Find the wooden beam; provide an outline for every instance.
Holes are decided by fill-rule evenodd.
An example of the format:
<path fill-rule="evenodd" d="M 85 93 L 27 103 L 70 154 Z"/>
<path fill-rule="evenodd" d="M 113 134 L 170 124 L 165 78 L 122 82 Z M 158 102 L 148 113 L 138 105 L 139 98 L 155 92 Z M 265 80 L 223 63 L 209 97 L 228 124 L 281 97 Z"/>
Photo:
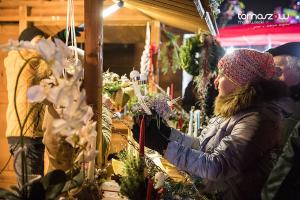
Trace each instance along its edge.
<path fill-rule="evenodd" d="M 147 6 L 151 6 L 149 5 L 156 7 L 161 8 L 159 9 L 164 9 L 168 11 L 173 12 L 177 14 L 183 14 L 196 17 L 200 17 L 198 15 L 197 9 L 196 11 L 195 7 L 188 7 L 184 8 L 177 6 L 177 4 L 171 1 L 172 2 L 164 0 L 163 1 L 151 0 L 140 0 L 140 2 L 145 4 Z"/>
<path fill-rule="evenodd" d="M 125 6 L 129 4 L 138 9 L 141 10 L 141 9 L 146 10 L 162 13 L 165 13 L 169 15 L 174 16 L 174 15 L 180 17 L 193 21 L 195 21 L 202 20 L 195 9 L 195 14 L 191 14 L 191 12 L 187 13 L 181 11 L 169 9 L 163 7 L 159 7 L 162 5 L 158 4 L 154 4 L 150 1 L 146 0 L 140 1 L 130 0 L 126 0 L 127 4 L 126 2 Z"/>
<path fill-rule="evenodd" d="M 25 29 L 28 27 L 28 23 L 27 19 L 28 13 L 28 7 L 26 6 L 19 6 L 19 34 Z"/>
<path fill-rule="evenodd" d="M 34 22 L 61 22 L 66 23 L 66 18 L 67 20 L 66 16 L 28 16 L 27 19 L 27 21 Z M 82 16 L 75 16 L 75 22 L 79 21 L 83 22 L 84 21 L 84 17 Z"/>
<path fill-rule="evenodd" d="M 84 70 L 85 70 L 84 77 L 84 87 L 86 91 L 87 97 L 87 103 L 92 106 L 95 116 L 94 118 L 97 122 L 97 150 L 99 151 L 99 155 L 97 160 L 100 167 L 102 167 L 103 163 L 103 153 L 102 148 L 103 144 L 102 125 L 102 82 L 103 60 L 103 26 L 102 19 L 99 14 L 103 7 L 103 0 L 84 0 L 84 9 L 85 39 L 85 61 Z M 89 174 L 90 178 L 94 177 L 94 174 Z"/>
<path fill-rule="evenodd" d="M 0 22 L 18 22 L 19 20 L 19 16 L 0 16 Z"/>
<path fill-rule="evenodd" d="M 184 30 L 192 32 L 197 32 L 200 28 L 204 30 L 208 30 L 208 29 L 204 20 L 201 20 L 200 15 L 199 17 L 195 17 L 189 18 L 184 15 L 178 15 L 174 13 L 173 14 L 162 9 L 156 8 L 150 7 L 152 6 L 147 7 L 139 2 L 137 2 L 130 0 L 130 4 L 128 0 L 127 0 L 126 7 L 131 8 L 135 8 L 154 19 L 156 19 L 170 26 L 171 26 Z"/>
<path fill-rule="evenodd" d="M 28 0 L 30 1 L 22 0 L 12 0 L 10 1 L 1 1 L 0 4 L 0 8 L 15 7 L 21 6 L 36 7 L 45 7 L 43 8 L 55 7 L 58 9 L 62 8 L 60 7 L 67 8 L 67 1 L 40 1 Z M 82 0 L 75 0 L 74 2 L 74 6 L 84 6 L 84 1 Z M 114 3 L 110 0 L 105 0 L 103 4 L 106 6 L 112 5 Z"/>
<path fill-rule="evenodd" d="M 165 4 L 172 5 L 183 9 L 193 11 L 194 13 L 195 7 L 192 3 L 186 4 L 183 3 L 187 1 L 183 1 L 181 0 L 180 2 L 172 0 L 154 0 L 160 2 L 161 2 Z"/>
<path fill-rule="evenodd" d="M 151 44 L 156 46 L 158 49 L 161 41 L 161 23 L 157 20 L 153 20 L 150 25 L 151 27 L 151 37 L 150 35 L 151 40 Z M 154 83 L 158 84 L 159 82 L 159 78 L 158 61 L 158 54 L 154 54 L 152 58 L 153 60 L 153 77 L 152 82 L 150 79 L 150 87 L 151 91 L 157 91 L 157 89 L 154 84 Z"/>

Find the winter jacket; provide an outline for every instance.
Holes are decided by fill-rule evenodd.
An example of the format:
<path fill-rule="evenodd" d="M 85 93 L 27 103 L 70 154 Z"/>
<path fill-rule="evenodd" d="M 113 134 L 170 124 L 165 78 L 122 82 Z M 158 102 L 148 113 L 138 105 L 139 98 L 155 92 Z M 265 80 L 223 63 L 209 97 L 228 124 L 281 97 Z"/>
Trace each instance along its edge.
<path fill-rule="evenodd" d="M 6 70 L 7 84 L 8 100 L 8 104 L 6 116 L 7 124 L 6 133 L 6 137 L 11 137 L 20 136 L 20 130 L 14 106 L 14 93 L 17 77 L 20 70 L 24 64 L 26 59 L 28 59 L 37 55 L 34 51 L 24 50 L 19 51 L 10 51 L 4 61 L 4 65 Z M 27 97 L 27 92 L 28 88 L 34 85 L 39 84 L 40 80 L 44 78 L 49 75 L 50 71 L 46 63 L 40 60 L 34 60 L 30 61 L 26 66 L 20 76 L 17 90 L 16 95 L 16 102 L 19 115 L 20 119 L 22 123 L 33 105 L 28 102 Z M 43 106 L 38 105 L 33 111 L 30 116 L 23 130 L 24 130 L 23 134 L 27 137 L 42 137 L 43 135 L 42 129 L 43 111 Z"/>
<path fill-rule="evenodd" d="M 295 107 L 292 116 L 284 120 L 284 135 L 287 141 L 283 150 L 283 152 L 274 167 L 263 189 L 262 194 L 262 200 L 276 200 L 285 199 L 283 200 L 295 199 L 296 197 L 300 197 L 300 84 L 290 87 L 291 96 L 295 102 Z"/>
<path fill-rule="evenodd" d="M 263 189 L 262 194 L 262 200 L 292 200 L 296 199 L 300 197 L 300 121 L 294 128 L 294 129 L 290 135 L 281 155 L 273 169 Z"/>
<path fill-rule="evenodd" d="M 289 88 L 290 90 L 290 94 L 291 98 L 295 101 L 295 107 L 294 107 L 292 115 L 284 120 L 283 124 L 284 130 L 284 140 L 286 143 L 288 136 L 292 133 L 294 128 L 298 121 L 300 121 L 300 83 L 297 85 L 293 86 Z"/>
<path fill-rule="evenodd" d="M 211 119 L 208 125 L 201 133 L 200 138 L 193 138 L 185 135 L 173 129 L 170 138 L 171 142 L 169 143 L 165 153 L 165 157 L 178 168 L 196 176 L 202 177 L 205 181 L 206 185 L 206 191 L 211 192 L 220 192 L 223 199 L 237 200 L 260 199 L 260 194 L 262 187 L 268 176 L 274 164 L 274 160 L 279 153 L 276 152 L 281 148 L 282 127 L 280 122 L 283 118 L 285 113 L 291 112 L 291 108 L 293 101 L 287 97 L 286 86 L 282 83 L 278 81 L 266 81 L 245 86 L 215 106 L 215 112 L 219 115 Z"/>

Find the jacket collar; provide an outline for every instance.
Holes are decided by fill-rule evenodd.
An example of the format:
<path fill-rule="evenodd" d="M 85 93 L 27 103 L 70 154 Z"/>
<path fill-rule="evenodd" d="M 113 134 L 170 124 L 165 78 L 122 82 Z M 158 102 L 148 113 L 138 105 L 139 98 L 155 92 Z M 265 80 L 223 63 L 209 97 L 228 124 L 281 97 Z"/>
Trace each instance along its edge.
<path fill-rule="evenodd" d="M 215 101 L 214 114 L 223 117 L 228 118 L 234 115 L 243 110 L 259 106 L 266 103 L 270 103 L 274 101 L 279 101 L 284 97 L 288 97 L 288 88 L 283 82 L 274 80 L 265 80 L 245 85 L 226 97 L 222 97 L 218 96 Z M 282 108 L 285 110 L 287 109 Z"/>

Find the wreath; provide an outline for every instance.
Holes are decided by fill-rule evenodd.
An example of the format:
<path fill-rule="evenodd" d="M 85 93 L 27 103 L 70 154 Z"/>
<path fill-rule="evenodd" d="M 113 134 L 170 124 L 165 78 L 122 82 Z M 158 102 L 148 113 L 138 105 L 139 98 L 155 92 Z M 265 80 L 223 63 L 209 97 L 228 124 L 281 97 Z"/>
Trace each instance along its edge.
<path fill-rule="evenodd" d="M 180 58 L 180 62 L 182 69 L 183 69 L 190 74 L 194 76 L 200 75 L 199 74 L 199 59 L 201 50 L 203 47 L 203 42 L 201 42 L 199 37 L 197 34 L 197 36 L 187 39 L 186 41 L 180 48 L 179 54 Z"/>

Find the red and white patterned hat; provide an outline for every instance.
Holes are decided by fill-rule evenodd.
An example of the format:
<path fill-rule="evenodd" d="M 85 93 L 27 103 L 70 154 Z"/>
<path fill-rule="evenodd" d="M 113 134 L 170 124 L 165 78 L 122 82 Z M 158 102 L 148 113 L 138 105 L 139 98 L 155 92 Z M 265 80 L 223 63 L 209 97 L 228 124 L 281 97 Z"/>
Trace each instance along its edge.
<path fill-rule="evenodd" d="M 225 55 L 218 63 L 219 72 L 235 83 L 239 85 L 244 85 L 251 82 L 256 81 L 263 79 L 267 80 L 272 78 L 275 72 L 275 66 L 273 58 L 271 54 L 266 52 L 260 52 L 255 50 L 249 49 L 236 49 L 233 53 Z"/>

